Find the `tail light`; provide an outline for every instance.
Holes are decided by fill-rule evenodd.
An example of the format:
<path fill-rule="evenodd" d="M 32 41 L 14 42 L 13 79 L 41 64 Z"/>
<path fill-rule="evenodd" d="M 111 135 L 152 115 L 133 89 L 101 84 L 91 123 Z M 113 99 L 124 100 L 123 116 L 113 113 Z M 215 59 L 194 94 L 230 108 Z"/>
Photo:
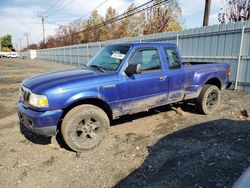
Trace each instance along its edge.
<path fill-rule="evenodd" d="M 227 75 L 229 78 L 231 73 L 230 70 L 230 66 L 227 70 Z"/>

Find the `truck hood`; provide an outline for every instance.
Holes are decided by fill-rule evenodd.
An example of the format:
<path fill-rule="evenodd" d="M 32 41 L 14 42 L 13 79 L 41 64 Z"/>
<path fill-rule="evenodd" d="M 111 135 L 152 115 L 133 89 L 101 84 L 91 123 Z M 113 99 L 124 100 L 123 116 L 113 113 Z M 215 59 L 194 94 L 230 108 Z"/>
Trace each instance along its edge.
<path fill-rule="evenodd" d="M 66 86 L 71 83 L 81 81 L 84 79 L 94 76 L 96 76 L 105 73 L 98 72 L 92 71 L 94 70 L 78 69 L 72 69 L 70 70 L 66 70 L 57 72 L 53 72 L 39 75 L 29 78 L 23 81 L 22 84 L 27 88 L 31 90 L 32 92 L 39 93 L 39 92 L 52 87 L 62 86 Z"/>

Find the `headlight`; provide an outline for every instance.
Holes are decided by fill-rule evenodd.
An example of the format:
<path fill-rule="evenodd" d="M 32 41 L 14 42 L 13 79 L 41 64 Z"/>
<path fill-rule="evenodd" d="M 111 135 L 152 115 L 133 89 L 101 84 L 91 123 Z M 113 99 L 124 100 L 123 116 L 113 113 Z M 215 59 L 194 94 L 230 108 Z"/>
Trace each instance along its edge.
<path fill-rule="evenodd" d="M 30 92 L 29 100 L 29 104 L 35 107 L 40 107 L 38 108 L 47 107 L 49 106 L 47 97 L 43 95 L 38 95 L 31 93 Z"/>

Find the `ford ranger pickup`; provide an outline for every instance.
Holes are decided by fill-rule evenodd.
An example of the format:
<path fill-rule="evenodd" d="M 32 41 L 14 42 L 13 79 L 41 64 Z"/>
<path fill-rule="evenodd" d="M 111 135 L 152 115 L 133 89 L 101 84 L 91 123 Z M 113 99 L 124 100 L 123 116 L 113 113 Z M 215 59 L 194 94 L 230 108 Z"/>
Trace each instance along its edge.
<path fill-rule="evenodd" d="M 152 108 L 185 100 L 194 99 L 198 112 L 205 114 L 210 114 L 214 112 L 218 106 L 220 101 L 220 94 L 229 84 L 230 68 L 229 64 L 223 63 L 209 63 L 195 62 L 183 63 L 176 45 L 168 43 L 127 43 L 121 44 L 108 45 L 104 47 L 82 68 L 49 73 L 36 76 L 27 79 L 22 82 L 20 88 L 20 99 L 18 103 L 18 112 L 20 121 L 20 125 L 38 134 L 46 136 L 51 136 L 59 132 L 61 133 L 65 142 L 72 150 L 79 151 L 89 149 L 98 145 L 107 134 L 111 120 L 127 114 L 131 114 L 146 111 Z"/>

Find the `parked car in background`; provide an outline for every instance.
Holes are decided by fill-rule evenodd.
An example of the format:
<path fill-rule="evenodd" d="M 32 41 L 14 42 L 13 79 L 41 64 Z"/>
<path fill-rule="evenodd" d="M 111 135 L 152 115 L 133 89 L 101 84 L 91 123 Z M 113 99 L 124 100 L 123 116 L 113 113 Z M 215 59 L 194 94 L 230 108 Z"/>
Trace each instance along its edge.
<path fill-rule="evenodd" d="M 214 113 L 220 102 L 220 94 L 225 88 L 229 86 L 230 66 L 226 63 L 195 63 L 191 62 L 184 64 L 179 54 L 178 47 L 174 44 L 162 43 L 125 43 L 106 46 L 82 69 L 69 70 L 35 76 L 23 81 L 20 87 L 20 98 L 18 105 L 20 124 L 38 134 L 49 136 L 53 135 L 60 131 L 66 143 L 72 150 L 79 151 L 92 148 L 98 145 L 103 139 L 107 133 L 110 126 L 110 121 L 123 115 L 146 111 L 151 108 L 185 100 L 193 99 L 197 109 L 200 113 L 209 114 Z"/>
<path fill-rule="evenodd" d="M 1 57 L 10 58 L 20 58 L 20 54 L 17 52 L 0 52 L 0 57 L 3 58 Z"/>
<path fill-rule="evenodd" d="M 9 58 L 20 58 L 19 54 L 16 52 L 7 52 L 6 57 Z"/>
<path fill-rule="evenodd" d="M 0 58 L 6 57 L 7 52 L 4 52 L 0 51 Z"/>

